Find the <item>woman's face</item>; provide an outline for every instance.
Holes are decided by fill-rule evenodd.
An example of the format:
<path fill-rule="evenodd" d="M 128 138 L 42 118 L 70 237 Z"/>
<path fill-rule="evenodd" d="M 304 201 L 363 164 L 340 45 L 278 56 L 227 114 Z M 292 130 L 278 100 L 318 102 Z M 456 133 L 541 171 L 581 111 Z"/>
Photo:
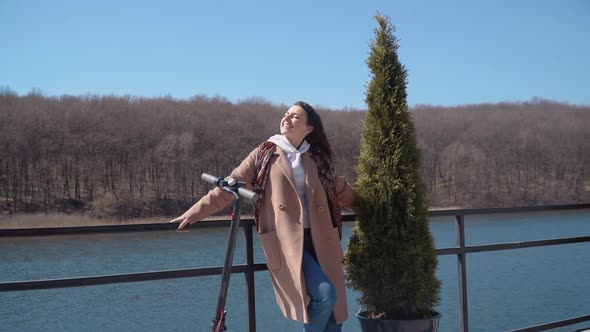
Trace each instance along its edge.
<path fill-rule="evenodd" d="M 313 127 L 307 124 L 307 114 L 305 110 L 300 106 L 294 105 L 289 108 L 282 119 L 280 125 L 280 132 L 285 136 L 293 143 L 300 143 L 309 133 L 313 131 Z"/>

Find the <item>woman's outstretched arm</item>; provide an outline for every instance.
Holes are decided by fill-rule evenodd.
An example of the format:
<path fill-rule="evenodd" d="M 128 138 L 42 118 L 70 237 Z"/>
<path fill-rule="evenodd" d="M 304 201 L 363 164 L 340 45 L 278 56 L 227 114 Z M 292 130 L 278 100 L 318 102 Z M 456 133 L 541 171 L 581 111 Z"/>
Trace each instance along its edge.
<path fill-rule="evenodd" d="M 230 193 L 224 191 L 217 187 L 211 190 L 196 203 L 179 217 L 175 218 L 169 222 L 174 223 L 180 223 L 178 229 L 180 230 L 189 224 L 199 221 L 221 210 L 234 200 L 234 196 Z M 246 183 L 247 186 L 250 190 L 255 178 L 255 160 L 258 149 L 254 149 L 242 162 L 226 179 L 232 178 Z"/>

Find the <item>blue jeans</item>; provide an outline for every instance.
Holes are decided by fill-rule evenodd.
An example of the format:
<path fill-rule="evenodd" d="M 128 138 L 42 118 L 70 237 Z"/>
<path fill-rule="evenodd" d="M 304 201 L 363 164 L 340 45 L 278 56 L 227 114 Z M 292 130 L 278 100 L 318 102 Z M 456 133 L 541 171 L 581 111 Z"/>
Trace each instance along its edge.
<path fill-rule="evenodd" d="M 336 291 L 333 285 L 322 270 L 319 264 L 318 264 L 311 237 L 311 233 L 309 229 L 305 229 L 304 236 L 304 245 L 302 266 L 308 294 L 310 297 L 310 302 L 307 308 L 310 322 L 304 325 L 303 332 L 341 332 L 341 328 L 342 324 L 336 324 L 332 311 L 336 302 Z"/>

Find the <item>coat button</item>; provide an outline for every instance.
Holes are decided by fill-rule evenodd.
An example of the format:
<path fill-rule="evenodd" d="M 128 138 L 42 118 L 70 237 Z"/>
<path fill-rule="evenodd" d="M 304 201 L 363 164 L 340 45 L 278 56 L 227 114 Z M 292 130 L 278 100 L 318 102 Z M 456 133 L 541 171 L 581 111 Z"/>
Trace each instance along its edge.
<path fill-rule="evenodd" d="M 279 207 L 280 210 L 285 210 L 285 206 L 282 204 L 280 204 Z"/>
<path fill-rule="evenodd" d="M 323 206 L 319 206 L 318 209 L 319 212 L 324 212 L 324 207 Z"/>

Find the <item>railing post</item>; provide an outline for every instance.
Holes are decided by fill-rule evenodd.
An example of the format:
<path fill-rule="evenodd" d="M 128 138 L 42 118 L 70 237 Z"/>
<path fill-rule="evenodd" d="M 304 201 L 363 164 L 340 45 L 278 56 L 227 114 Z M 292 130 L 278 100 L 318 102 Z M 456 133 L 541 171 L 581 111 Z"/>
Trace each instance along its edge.
<path fill-rule="evenodd" d="M 248 319 L 248 332 L 256 332 L 256 321 L 255 298 L 254 268 L 253 267 L 254 263 L 253 246 L 253 233 L 252 228 L 253 226 L 251 222 L 249 222 L 244 225 L 245 242 L 246 250 L 246 261 L 247 269 L 244 275 L 246 280 L 247 290 L 247 297 Z"/>
<path fill-rule="evenodd" d="M 457 255 L 458 270 L 459 296 L 460 316 L 461 332 L 469 332 L 468 321 L 467 289 L 466 272 L 466 265 L 465 242 L 464 219 L 464 215 L 457 215 L 456 218 L 457 224 L 456 222 L 457 245 L 461 251 Z"/>

